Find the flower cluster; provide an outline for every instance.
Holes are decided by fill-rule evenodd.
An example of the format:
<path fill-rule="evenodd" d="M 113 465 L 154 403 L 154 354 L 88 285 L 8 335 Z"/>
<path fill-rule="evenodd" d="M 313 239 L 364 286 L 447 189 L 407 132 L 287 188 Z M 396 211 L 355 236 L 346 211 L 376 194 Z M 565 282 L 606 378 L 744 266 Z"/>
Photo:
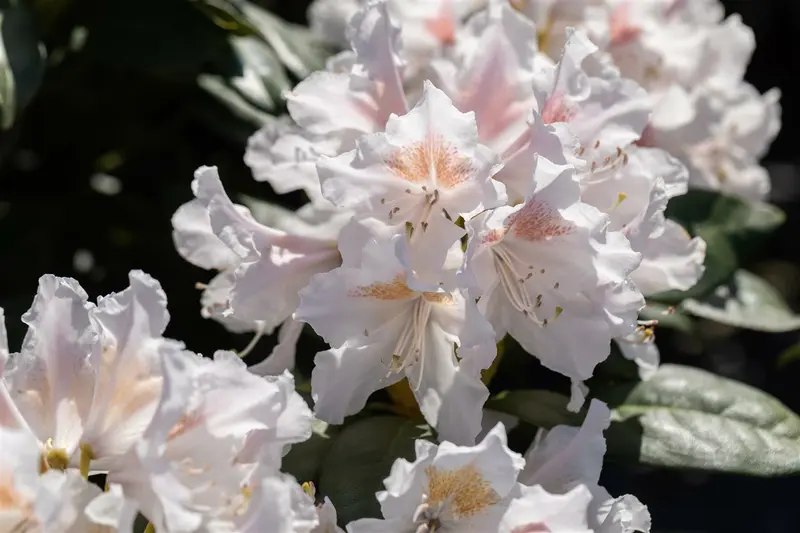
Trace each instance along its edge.
<path fill-rule="evenodd" d="M 601 67 L 616 70 L 624 77 L 635 81 L 648 91 L 652 108 L 651 118 L 635 144 L 665 149 L 687 166 L 691 187 L 721 191 L 749 199 L 764 199 L 770 189 L 769 176 L 759 163 L 780 129 L 780 91 L 774 88 L 763 95 L 742 79 L 755 48 L 753 31 L 743 24 L 740 15 L 725 16 L 721 0 L 509 0 L 509 4 L 535 24 L 538 50 L 555 60 L 560 59 L 569 28 L 579 28 L 599 47 Z M 496 0 L 439 0 L 411 1 L 389 0 L 390 13 L 405 29 L 404 41 L 416 74 L 438 58 L 451 57 L 458 50 L 474 19 L 473 15 Z M 309 11 L 312 29 L 327 42 L 339 46 L 347 46 L 347 21 L 367 0 L 316 0 Z"/>
<path fill-rule="evenodd" d="M 302 189 L 311 201 L 294 214 L 275 209 L 259 217 L 228 199 L 215 168 L 199 168 L 192 187 L 196 197 L 173 217 L 176 247 L 189 262 L 221 271 L 206 288 L 204 312 L 234 329 L 268 332 L 282 326 L 276 351 L 253 371 L 267 375 L 293 367 L 295 343 L 305 322 L 331 345 L 316 356 L 311 386 L 316 416 L 335 425 L 362 409 L 372 392 L 406 379 L 425 417 L 443 439 L 470 446 L 481 428 L 482 407 L 489 393 L 480 376 L 496 359 L 496 343 L 508 334 L 546 366 L 572 380 L 572 409 L 581 408 L 594 367 L 608 357 L 612 340 L 647 373 L 659 364 L 650 328 L 637 320 L 646 295 L 693 286 L 703 271 L 705 244 L 663 216 L 668 200 L 687 191 L 689 173 L 681 161 L 663 149 L 642 145 L 653 115 L 653 95 L 615 68 L 585 30 L 568 27 L 557 62 L 540 50 L 535 24 L 507 2 L 496 0 L 463 21 L 441 3 L 451 29 L 434 50 L 417 42 L 419 27 L 442 29 L 430 19 L 423 24 L 409 12 L 393 13 L 392 1 L 370 1 L 353 13 L 346 30 L 352 48 L 330 59 L 327 69 L 304 79 L 287 97 L 291 121 L 272 121 L 250 139 L 245 159 L 258 181 L 266 181 L 279 193 Z"/>
<path fill-rule="evenodd" d="M 19 352 L 9 354 L 3 323 L 0 328 L 0 531 L 49 533 L 130 532 L 138 511 L 160 532 L 311 532 L 320 523 L 314 503 L 295 480 L 279 471 L 285 446 L 307 439 L 311 434 L 312 413 L 295 389 L 290 373 L 268 378 L 253 375 L 233 352 L 217 352 L 211 360 L 185 350 L 181 343 L 162 337 L 169 319 L 165 295 L 157 281 L 140 271 L 132 271 L 128 288 L 92 303 L 74 279 L 43 275 L 32 307 L 22 318 L 29 328 Z M 87 478 L 105 473 L 105 492 Z"/>
<path fill-rule="evenodd" d="M 349 47 L 286 95 L 290 119 L 271 119 L 248 143 L 245 159 L 256 178 L 280 193 L 303 190 L 309 202 L 294 213 L 275 206 L 252 210 L 231 201 L 214 166 L 197 169 L 192 186 L 195 199 L 179 208 L 172 219 L 176 249 L 187 261 L 218 274 L 202 287 L 202 313 L 235 332 L 255 332 L 254 341 L 279 329 L 277 346 L 264 361 L 248 368 L 239 354 L 220 350 L 208 359 L 163 336 L 169 320 L 161 284 L 140 270 L 129 273 L 129 288 L 91 302 L 76 280 L 45 275 L 23 321 L 29 328 L 19 351 L 11 354 L 0 315 L 0 532 L 130 532 L 139 514 L 159 533 L 342 533 L 331 500 L 315 503 L 315 489 L 280 470 L 289 447 L 310 439 L 315 418 L 334 425 L 361 411 L 374 391 L 405 382 L 440 444 L 417 439 L 415 460 L 397 459 L 377 496 L 383 518 L 360 518 L 347 525 L 348 533 L 471 531 L 478 533 L 627 533 L 650 530 L 648 509 L 630 494 L 614 499 L 599 483 L 610 411 L 600 400 L 590 400 L 582 427 L 559 426 L 540 432 L 525 458 L 509 449 L 503 424 L 492 425 L 484 374 L 497 360 L 497 344 L 508 335 L 547 368 L 570 379 L 572 412 L 585 407 L 588 381 L 616 343 L 621 353 L 638 364 L 644 379 L 659 365 L 650 322 L 638 320 L 647 296 L 693 287 L 703 273 L 705 243 L 665 216 L 668 201 L 695 186 L 761 200 L 770 182 L 758 162 L 779 129 L 778 92 L 761 95 L 741 80 L 754 45 L 752 35 L 736 15 L 723 20 L 717 0 L 427 0 L 318 0 L 311 9 L 312 27 L 330 41 Z M 294 388 L 295 347 L 306 323 L 330 346 L 316 355 L 311 380 L 312 410 Z"/>

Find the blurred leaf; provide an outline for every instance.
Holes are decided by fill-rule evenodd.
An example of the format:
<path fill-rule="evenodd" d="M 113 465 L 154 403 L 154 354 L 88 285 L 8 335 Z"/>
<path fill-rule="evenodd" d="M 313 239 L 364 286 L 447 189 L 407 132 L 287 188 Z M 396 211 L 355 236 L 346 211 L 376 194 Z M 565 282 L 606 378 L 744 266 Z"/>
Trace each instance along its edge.
<path fill-rule="evenodd" d="M 514 415 L 522 421 L 537 427 L 549 429 L 557 425 L 563 424 L 576 426 L 581 424 L 582 416 L 577 413 L 572 413 L 567 410 L 569 398 L 558 393 L 546 390 L 515 390 L 503 392 L 487 401 L 486 408 L 492 409 L 499 412 Z"/>
<path fill-rule="evenodd" d="M 682 308 L 697 316 L 732 326 L 767 332 L 782 332 L 800 329 L 800 317 L 791 310 L 784 301 L 780 293 L 766 281 L 752 273 L 740 269 L 728 284 L 717 287 L 714 293 L 701 299 L 689 299 L 682 304 Z"/>
<path fill-rule="evenodd" d="M 24 1 L 1 0 L 0 5 L 0 30 L 2 34 L 2 42 L 0 46 L 0 111 L 2 115 L 0 122 L 3 130 L 8 130 L 37 92 L 44 76 L 46 51 L 39 38 L 34 14 Z"/>
<path fill-rule="evenodd" d="M 640 311 L 639 316 L 640 320 L 658 320 L 657 327 L 663 327 L 673 329 L 687 333 L 691 333 L 693 326 L 691 318 L 680 310 L 674 307 L 655 302 L 648 301 L 646 307 Z"/>
<path fill-rule="evenodd" d="M 299 79 L 303 79 L 313 72 L 324 67 L 325 58 L 330 54 L 307 28 L 289 23 L 278 18 L 252 2 L 242 1 L 240 6 L 250 24 L 259 30 L 262 37 L 273 49 L 283 64 Z"/>
<path fill-rule="evenodd" d="M 327 424 L 314 418 L 312 437 L 304 442 L 292 445 L 290 452 L 283 458 L 281 469 L 292 475 L 300 482 L 310 481 L 317 483 L 321 467 L 328 451 L 331 447 L 338 432 L 338 428 Z"/>
<path fill-rule="evenodd" d="M 241 75 L 242 70 L 236 59 L 226 31 L 215 24 L 185 0 L 116 0 L 112 2 L 96 2 L 90 12 L 91 19 L 88 24 L 88 36 L 83 51 L 87 56 L 116 68 L 127 69 L 192 81 L 201 73 L 213 73 L 229 76 Z"/>
<path fill-rule="evenodd" d="M 345 427 L 335 440 L 323 463 L 319 483 L 319 492 L 331 498 L 337 510 L 340 523 L 347 523 L 358 518 L 380 516 L 380 507 L 374 496 L 376 492 L 383 489 L 383 481 L 388 475 L 395 460 L 400 457 L 413 460 L 415 452 L 414 440 L 430 436 L 429 428 L 406 419 L 393 416 L 378 416 L 359 420 Z"/>
<path fill-rule="evenodd" d="M 305 27 L 289 23 L 275 16 L 255 3 L 245 0 L 194 0 L 193 3 L 209 16 L 217 25 L 239 36 L 257 37 L 270 46 L 282 64 L 299 79 L 303 79 L 313 72 L 323 68 L 325 59 L 329 54 L 322 43 Z"/>
<path fill-rule="evenodd" d="M 787 349 L 780 354 L 777 360 L 777 365 L 779 368 L 795 362 L 800 360 L 800 343 Z"/>
<path fill-rule="evenodd" d="M 710 470 L 758 476 L 774 476 L 800 472 L 800 418 L 775 398 L 759 390 L 738 382 L 720 377 L 705 371 L 678 365 L 663 365 L 649 381 L 596 391 L 612 407 L 612 423 L 606 434 L 609 457 L 626 462 L 637 462 L 656 466 Z"/>

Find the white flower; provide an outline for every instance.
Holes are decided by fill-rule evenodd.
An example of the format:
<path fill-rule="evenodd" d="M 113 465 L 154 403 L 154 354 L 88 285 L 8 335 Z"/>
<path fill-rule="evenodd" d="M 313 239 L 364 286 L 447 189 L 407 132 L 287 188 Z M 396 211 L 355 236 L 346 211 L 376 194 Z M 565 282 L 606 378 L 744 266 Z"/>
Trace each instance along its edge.
<path fill-rule="evenodd" d="M 12 427 L 28 428 L 39 441 L 42 455 L 50 468 L 63 469 L 70 464 L 79 446 L 92 402 L 95 379 L 95 369 L 91 357 L 96 350 L 97 333 L 90 322 L 87 295 L 74 279 L 45 275 L 40 278 L 38 292 L 29 311 L 21 318 L 29 327 L 20 352 L 11 355 L 4 368 L 3 379 L 7 405 L 6 414 L 0 418 L 12 421 Z"/>
<path fill-rule="evenodd" d="M 423 440 L 416 440 L 416 458 L 414 462 L 397 459 L 384 483 L 386 490 L 376 494 L 384 519 L 362 519 L 349 523 L 348 533 L 392 532 L 454 530 L 477 533 L 497 530 L 512 498 L 517 495 L 517 476 L 525 464 L 523 459 L 507 447 L 505 430 L 499 423 L 479 444 L 470 447 L 457 446 L 445 441 L 438 446 Z"/>
<path fill-rule="evenodd" d="M 354 132 L 362 133 L 382 131 L 391 113 L 402 114 L 408 111 L 402 81 L 399 29 L 390 19 L 385 1 L 371 2 L 355 13 L 348 25 L 348 37 L 355 55 L 353 64 L 349 72 L 316 72 L 298 84 L 287 97 L 287 109 L 296 123 L 310 133 L 316 135 L 334 134 L 339 136 Z"/>
<path fill-rule="evenodd" d="M 62 470 L 71 465 L 87 468 L 90 463 L 95 470 L 105 470 L 137 441 L 149 423 L 161 392 L 160 359 L 182 352 L 182 344 L 161 337 L 167 324 L 166 297 L 157 281 L 139 271 L 132 271 L 129 276 L 131 286 L 120 293 L 99 299 L 97 307 L 88 303 L 84 292 L 74 280 L 47 275 L 41 278 L 38 293 L 30 310 L 22 318 L 30 326 L 21 351 L 13 355 L 5 369 L 0 393 L 7 403 L 5 418 L 10 420 L 9 427 L 28 427 L 39 440 L 43 459 L 49 468 Z"/>
<path fill-rule="evenodd" d="M 376 494 L 384 519 L 360 519 L 348 524 L 348 533 L 393 532 L 408 532 L 427 533 L 439 530 L 473 532 L 499 531 L 503 533 L 522 532 L 587 533 L 586 512 L 590 496 L 585 487 L 580 487 L 563 496 L 549 494 L 539 487 L 526 487 L 517 483 L 517 477 L 524 464 L 522 458 L 507 447 L 505 431 L 502 424 L 497 424 L 480 443 L 472 447 L 458 446 L 445 442 L 438 446 L 422 440 L 416 441 L 416 458 L 413 463 L 399 458 L 393 465 L 389 477 L 384 480 L 385 490 Z"/>
<path fill-rule="evenodd" d="M 313 203 L 327 202 L 322 198 L 315 162 L 320 155 L 333 156 L 349 148 L 353 141 L 348 137 L 314 135 L 298 127 L 276 119 L 271 119 L 263 127 L 249 138 L 244 160 L 251 170 L 256 181 L 267 181 L 276 193 L 283 194 L 297 190 L 305 192 Z"/>
<path fill-rule="evenodd" d="M 455 106 L 463 112 L 474 112 L 480 142 L 489 146 L 499 154 L 504 154 L 518 137 L 528 131 L 528 118 L 535 103 L 533 87 L 534 69 L 542 59 L 536 52 L 535 27 L 503 0 L 491 2 L 489 8 L 471 19 L 464 33 L 460 34 L 450 58 L 441 58 L 430 63 L 436 74 L 436 82 L 452 99 Z"/>
<path fill-rule="evenodd" d="M 404 27 L 403 42 L 409 53 L 412 69 L 422 69 L 430 58 L 441 54 L 456 39 L 463 19 L 484 5 L 485 0 L 388 0 L 387 7 L 393 20 Z M 347 23 L 360 7 L 370 3 L 365 0 L 315 0 L 309 8 L 308 16 L 312 30 L 325 41 L 342 47 L 347 46 Z"/>
<path fill-rule="evenodd" d="M 258 223 L 246 209 L 231 202 L 223 188 L 215 167 L 202 167 L 196 171 L 192 187 L 198 200 L 207 210 L 212 231 L 239 259 L 238 267 L 221 279 L 221 289 L 228 290 L 229 302 L 223 315 L 253 324 L 258 323 L 260 331 L 268 333 L 291 317 L 299 302 L 298 293 L 314 274 L 327 271 L 341 264 L 336 246 L 339 230 L 350 217 L 348 212 L 334 212 L 327 208 L 310 205 L 301 216 L 284 213 L 276 220 L 285 230 Z M 294 366 L 294 346 L 301 331 L 288 323 L 281 344 L 270 359 L 269 373 L 276 373 Z"/>
<path fill-rule="evenodd" d="M 411 223 L 416 231 L 425 231 L 429 223 L 444 220 L 437 215 L 443 211 L 454 220 L 459 216 L 483 208 L 495 207 L 505 201 L 505 188 L 491 177 L 498 169 L 498 158 L 492 151 L 478 143 L 477 129 L 473 114 L 464 114 L 458 111 L 443 92 L 426 82 L 421 100 L 409 113 L 401 117 L 390 116 L 385 132 L 366 135 L 359 140 L 355 150 L 333 158 L 321 158 L 317 164 L 323 195 L 338 207 L 352 210 L 358 215 L 377 218 L 391 224 Z"/>
<path fill-rule="evenodd" d="M 95 498 L 102 494 L 98 487 L 89 483 L 74 469 L 63 472 L 51 470 L 40 475 L 41 459 L 36 437 L 24 430 L 10 429 L 0 426 L 0 448 L 3 452 L 0 456 L 0 494 L 2 498 L 0 508 L 0 531 L 7 533 L 30 531 L 45 533 L 84 533 L 88 531 L 116 531 L 116 528 L 108 530 L 101 529 L 85 511 Z M 125 517 L 118 517 L 117 523 L 120 531 L 127 531 L 132 526 L 134 515 L 129 511 Z M 124 518 L 125 523 L 121 523 L 119 518 Z"/>
<path fill-rule="evenodd" d="M 126 456 L 119 466 L 109 473 L 109 479 L 122 487 L 124 493 L 139 502 L 142 511 L 158 530 L 179 532 L 192 531 L 229 532 L 283 531 L 309 532 L 316 523 L 316 513 L 295 481 L 278 473 L 281 455 L 286 445 L 307 439 L 311 432 L 311 412 L 294 390 L 293 380 L 288 374 L 272 378 L 260 378 L 250 373 L 234 353 L 218 353 L 213 361 L 189 354 L 163 358 L 164 390 L 153 420 L 141 440 Z"/>
<path fill-rule="evenodd" d="M 451 269 L 460 263 L 461 254 L 458 241 L 464 231 L 444 220 L 431 226 L 430 230 L 413 234 L 410 250 L 406 249 L 406 236 L 402 232 L 392 238 L 364 236 L 359 242 L 342 242 L 343 266 L 328 273 L 316 276 L 302 292 L 297 318 L 310 324 L 333 348 L 317 354 L 312 379 L 312 390 L 317 417 L 332 423 L 341 423 L 344 417 L 361 409 L 372 392 L 407 377 L 426 419 L 436 428 L 443 439 L 471 443 L 480 430 L 481 408 L 489 393 L 480 379 L 480 371 L 490 365 L 496 353 L 493 331 L 478 311 L 473 301 L 460 291 L 442 287 L 452 275 L 442 271 L 443 263 Z M 433 272 L 441 276 L 438 281 L 430 278 Z M 352 231 L 352 239 L 357 240 L 357 233 Z"/>
<path fill-rule="evenodd" d="M 581 31 L 567 30 L 567 39 L 557 64 L 541 69 L 537 74 L 534 85 L 537 96 L 538 111 L 546 125 L 561 122 L 567 123 L 572 134 L 576 136 L 580 144 L 578 155 L 585 160 L 587 169 L 592 172 L 620 164 L 623 155 L 620 151 L 639 139 L 649 120 L 652 108 L 648 95 L 637 83 L 621 77 L 618 71 L 613 67 L 602 63 L 596 46 Z"/>
<path fill-rule="evenodd" d="M 665 104 L 656 108 L 650 130 L 643 140 L 646 145 L 663 147 L 680 158 L 690 170 L 690 184 L 695 187 L 723 191 L 750 199 L 760 200 L 766 196 L 770 189 L 769 175 L 758 164 L 758 159 L 764 155 L 780 129 L 780 93 L 776 88 L 761 96 L 751 85 L 743 84 L 733 91 L 698 91 L 693 95 L 680 101 L 681 105 L 693 107 L 691 119 L 676 123 L 670 116 L 672 106 Z"/>
<path fill-rule="evenodd" d="M 632 251 L 627 240 L 619 232 L 607 232 L 608 218 L 592 207 L 580 202 L 580 190 L 573 167 L 557 165 L 537 156 L 533 177 L 534 191 L 523 204 L 498 208 L 481 214 L 469 221 L 470 240 L 462 279 L 473 286 L 481 297 L 479 304 L 500 338 L 507 332 L 518 341 L 525 350 L 539 358 L 545 366 L 573 379 L 573 407 L 579 407 L 581 401 L 579 383 L 591 377 L 594 367 L 608 356 L 612 338 L 629 334 L 635 329 L 637 312 L 644 304 L 642 296 L 628 281 L 628 275 L 639 265 L 640 255 Z"/>
<path fill-rule="evenodd" d="M 703 272 L 703 264 L 705 257 L 705 242 L 699 238 L 691 238 L 679 224 L 665 218 L 664 213 L 669 199 L 687 192 L 688 172 L 682 164 L 663 150 L 634 147 L 625 150 L 622 164 L 608 169 L 601 169 L 583 176 L 581 182 L 582 192 L 581 199 L 607 214 L 610 220 L 609 230 L 622 232 L 629 240 L 633 250 L 642 254 L 642 262 L 630 277 L 639 289 L 646 296 L 669 290 L 688 290 L 698 281 Z"/>
<path fill-rule="evenodd" d="M 581 428 L 566 426 L 557 426 L 547 432 L 540 430 L 535 442 L 525 455 L 527 463 L 520 477 L 520 482 L 529 485 L 537 485 L 554 494 L 565 494 L 579 486 L 586 486 L 591 490 L 592 500 L 589 516 L 589 524 L 592 530 L 598 533 L 631 533 L 635 531 L 650 532 L 650 516 L 647 508 L 630 494 L 614 499 L 598 484 L 606 447 L 603 431 L 608 428 L 610 421 L 610 412 L 607 406 L 598 400 L 593 400 Z"/>
<path fill-rule="evenodd" d="M 229 330 L 235 332 L 255 331 L 259 329 L 260 321 L 242 320 L 237 317 L 224 314 L 230 299 L 230 292 L 234 282 L 234 271 L 242 260 L 213 232 L 208 210 L 201 202 L 195 199 L 182 205 L 174 214 L 171 221 L 173 228 L 173 239 L 177 252 L 186 260 L 197 267 L 220 272 L 207 284 L 200 285 L 203 289 L 201 300 L 201 313 L 204 318 L 212 318 L 222 324 Z M 237 206 L 240 210 L 244 211 L 244 207 Z"/>

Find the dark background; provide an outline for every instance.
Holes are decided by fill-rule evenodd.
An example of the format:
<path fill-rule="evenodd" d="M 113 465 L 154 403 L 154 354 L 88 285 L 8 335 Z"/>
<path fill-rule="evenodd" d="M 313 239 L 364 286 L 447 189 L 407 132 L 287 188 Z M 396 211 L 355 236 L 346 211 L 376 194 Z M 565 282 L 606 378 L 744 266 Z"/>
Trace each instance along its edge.
<path fill-rule="evenodd" d="M 190 59 L 196 42 L 182 35 L 160 35 L 152 25 L 153 17 L 167 17 L 179 0 L 89 1 L 39 22 L 45 44 L 62 43 L 77 23 L 88 28 L 86 48 L 47 70 L 40 90 L 12 130 L 0 134 L 0 305 L 5 308 L 12 350 L 17 347 L 25 331 L 18 318 L 30 305 L 41 273 L 76 277 L 92 298 L 126 287 L 128 270 L 140 268 L 160 280 L 168 296 L 172 319 L 167 334 L 183 341 L 194 351 L 210 354 L 216 349 L 244 347 L 250 337 L 231 335 L 216 323 L 200 318 L 197 282 L 207 281 L 211 275 L 182 261 L 172 245 L 170 218 L 177 206 L 191 198 L 189 186 L 194 169 L 203 164 L 218 165 L 229 192 L 275 199 L 267 185 L 253 182 L 242 158 L 250 126 L 232 119 L 224 108 L 194 84 L 197 73 L 210 69 L 224 69 L 225 52 L 214 49 L 222 34 L 200 40 L 210 51 L 201 59 Z M 776 85 L 783 91 L 783 129 L 765 163 L 773 178 L 772 201 L 787 212 L 787 223 L 766 242 L 763 257 L 747 266 L 779 286 L 795 310 L 800 310 L 800 245 L 800 163 L 798 113 L 800 51 L 800 2 L 789 0 L 742 0 L 725 2 L 729 12 L 739 12 L 756 34 L 758 47 L 746 78 L 763 92 Z M 633 493 L 651 508 L 655 532 L 727 532 L 787 533 L 800 531 L 800 478 L 762 479 L 705 473 L 669 471 L 607 464 L 602 481 L 612 494 Z M 659 332 L 663 360 L 701 367 L 747 382 L 769 392 L 800 413 L 800 363 L 778 366 L 780 352 L 798 342 L 798 334 L 766 334 L 733 330 L 712 324 L 701 324 L 699 336 L 689 337 L 667 331 Z M 302 23 L 306 4 L 304 0 L 265 2 L 284 18 Z M 91 187 L 91 176 L 106 173 L 119 179 L 122 191 L 110 196 Z M 90 251 L 94 265 L 86 272 L 77 271 L 74 264 L 77 250 Z M 304 343 L 301 366 L 307 368 L 318 343 L 309 336 Z M 253 361 L 265 356 L 273 341 L 264 340 L 252 355 Z M 298 206 L 301 196 L 282 197 L 279 201 Z M 208 30 L 198 12 L 197 26 Z"/>

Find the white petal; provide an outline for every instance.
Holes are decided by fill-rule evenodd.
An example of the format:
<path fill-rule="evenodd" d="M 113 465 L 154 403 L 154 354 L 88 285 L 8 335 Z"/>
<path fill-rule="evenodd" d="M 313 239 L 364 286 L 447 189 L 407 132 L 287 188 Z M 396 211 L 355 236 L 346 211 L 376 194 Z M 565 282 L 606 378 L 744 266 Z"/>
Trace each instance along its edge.
<path fill-rule="evenodd" d="M 177 251 L 184 259 L 197 266 L 207 269 L 224 269 L 237 264 L 239 259 L 213 232 L 207 208 L 196 199 L 181 206 L 172 217 L 173 238 Z"/>
<path fill-rule="evenodd" d="M 109 490 L 98 495 L 87 505 L 84 512 L 89 520 L 94 524 L 105 526 L 119 533 L 131 533 L 137 513 L 136 503 L 125 497 L 120 486 L 116 484 L 110 484 Z"/>
<path fill-rule="evenodd" d="M 11 357 L 4 371 L 8 390 L 27 424 L 42 443 L 53 438 L 53 448 L 64 449 L 69 457 L 78 446 L 92 399 L 95 378 L 89 356 L 95 350 L 97 335 L 89 320 L 87 295 L 75 280 L 47 275 L 40 278 L 38 291 L 31 308 L 21 319 L 29 326 L 21 352 Z"/>
<path fill-rule="evenodd" d="M 529 485 L 540 485 L 550 493 L 563 494 L 580 484 L 591 486 L 598 483 L 606 448 L 603 432 L 610 425 L 610 412 L 607 406 L 598 400 L 592 400 L 588 413 L 581 427 L 557 426 L 548 431 L 543 431 L 542 436 L 537 435 L 536 443 L 526 454 L 526 466 L 520 477 L 520 482 Z"/>
<path fill-rule="evenodd" d="M 600 522 L 594 529 L 599 533 L 633 533 L 638 532 L 649 533 L 651 526 L 651 518 L 648 509 L 635 497 L 631 495 L 626 495 L 604 502 L 597 517 Z"/>
<path fill-rule="evenodd" d="M 395 342 L 402 326 L 389 324 L 389 332 L 382 329 L 373 332 L 367 342 L 348 341 L 339 347 L 318 353 L 315 358 L 315 365 L 312 375 L 312 395 L 315 405 L 315 416 L 332 424 L 341 424 L 346 416 L 359 412 L 364 406 L 371 393 L 399 381 L 403 376 L 390 371 L 387 361 L 387 353 L 391 354 L 393 346 L 387 342 L 381 342 L 380 337 L 385 336 Z"/>
<path fill-rule="evenodd" d="M 486 208 L 498 205 L 506 199 L 503 186 L 490 178 L 497 171 L 498 157 L 477 143 L 477 129 L 473 115 L 460 113 L 440 90 L 426 82 L 422 98 L 410 112 L 402 117 L 392 116 L 386 126 L 386 132 L 367 135 L 358 142 L 356 150 L 334 158 L 321 158 L 317 165 L 324 195 L 336 206 L 356 211 L 360 215 L 374 217 L 391 224 L 412 223 L 414 227 L 437 221 L 429 218 L 431 211 L 445 209 L 453 218 L 481 207 Z"/>
<path fill-rule="evenodd" d="M 564 495 L 556 495 L 548 494 L 541 486 L 527 487 L 521 487 L 522 495 L 512 501 L 503 519 L 500 529 L 501 533 L 520 532 L 579 533 L 587 533 L 591 531 L 587 524 L 587 513 L 589 504 L 591 500 L 591 494 L 585 486 L 580 485 Z"/>
<path fill-rule="evenodd" d="M 471 445 L 480 431 L 483 405 L 488 398 L 489 392 L 480 379 L 480 374 L 471 374 L 460 368 L 455 356 L 454 338 L 442 330 L 432 319 L 427 327 L 424 349 L 419 362 L 411 366 L 407 372 L 410 384 L 423 414 L 428 422 L 436 429 L 440 439 L 463 445 Z M 493 345 L 493 334 L 490 339 Z"/>
<path fill-rule="evenodd" d="M 96 459 L 107 459 L 124 454 L 141 436 L 149 423 L 158 403 L 161 390 L 161 359 L 179 353 L 183 344 L 161 338 L 169 320 L 166 304 L 166 296 L 157 280 L 140 271 L 130 271 L 129 276 L 130 286 L 124 290 L 99 299 L 97 308 L 92 310 L 91 317 L 101 334 L 102 350 L 96 361 L 99 377 L 96 385 L 93 403 L 83 442 L 90 445 Z"/>
<path fill-rule="evenodd" d="M 706 242 L 699 237 L 691 238 L 681 226 L 672 220 L 664 220 L 663 232 L 656 238 L 651 237 L 639 251 L 642 253 L 642 262 L 638 269 L 632 274 L 631 278 L 644 295 L 649 295 L 668 290 L 687 290 L 696 284 L 703 274 L 706 248 Z"/>
<path fill-rule="evenodd" d="M 261 362 L 249 367 L 250 371 L 258 375 L 277 375 L 282 373 L 286 370 L 293 370 L 295 365 L 296 345 L 304 327 L 304 323 L 290 318 L 282 324 L 278 334 L 278 342 L 269 355 Z"/>

